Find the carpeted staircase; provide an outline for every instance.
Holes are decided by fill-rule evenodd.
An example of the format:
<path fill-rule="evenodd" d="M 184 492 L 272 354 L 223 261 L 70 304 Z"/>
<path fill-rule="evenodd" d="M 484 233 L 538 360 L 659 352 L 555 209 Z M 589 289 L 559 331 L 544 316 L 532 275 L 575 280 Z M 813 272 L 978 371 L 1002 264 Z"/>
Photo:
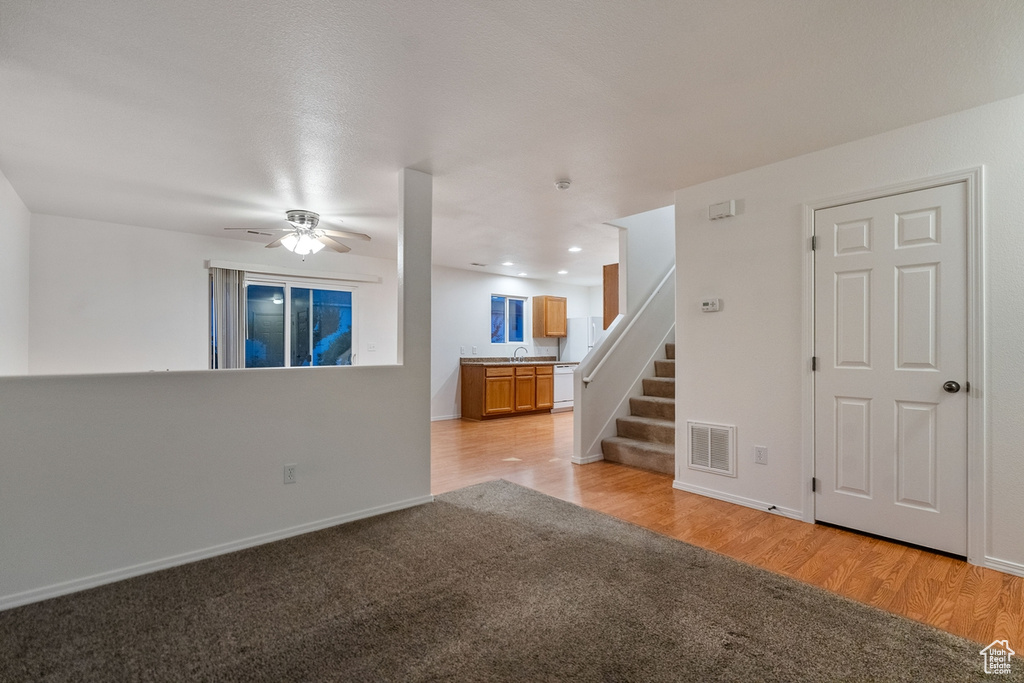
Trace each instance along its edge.
<path fill-rule="evenodd" d="M 663 473 L 675 474 L 675 351 L 673 342 L 666 345 L 666 360 L 655 360 L 655 377 L 643 378 L 643 396 L 630 398 L 630 416 L 617 419 L 617 436 L 602 440 L 602 449 L 605 460 Z"/>

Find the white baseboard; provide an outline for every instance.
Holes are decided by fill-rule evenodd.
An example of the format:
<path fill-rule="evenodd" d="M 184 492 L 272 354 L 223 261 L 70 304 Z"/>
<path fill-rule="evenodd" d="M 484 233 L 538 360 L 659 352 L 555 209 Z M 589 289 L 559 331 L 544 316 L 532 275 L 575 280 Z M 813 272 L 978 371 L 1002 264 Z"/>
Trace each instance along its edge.
<path fill-rule="evenodd" d="M 342 515 L 273 532 L 258 535 L 202 549 L 72 580 L 0 597 L 0 611 L 87 589 L 160 570 L 193 562 L 346 523 L 431 502 L 434 496 L 427 495 Z"/>
<path fill-rule="evenodd" d="M 673 488 L 743 506 L 779 515 L 800 521 L 804 521 L 802 512 L 798 510 L 776 506 L 769 503 L 712 490 L 675 480 L 673 484 Z"/>
<path fill-rule="evenodd" d="M 458 415 L 434 416 L 430 418 L 431 422 L 436 421 L 444 421 L 448 420 L 461 419 L 461 414 L 456 414 Z"/>
<path fill-rule="evenodd" d="M 1014 562 L 986 556 L 983 565 L 984 567 L 1012 575 L 1024 577 L 1024 564 Z"/>
<path fill-rule="evenodd" d="M 603 454 L 600 453 L 582 457 L 573 456 L 570 461 L 575 464 L 588 464 L 594 462 L 600 461 L 604 459 Z"/>

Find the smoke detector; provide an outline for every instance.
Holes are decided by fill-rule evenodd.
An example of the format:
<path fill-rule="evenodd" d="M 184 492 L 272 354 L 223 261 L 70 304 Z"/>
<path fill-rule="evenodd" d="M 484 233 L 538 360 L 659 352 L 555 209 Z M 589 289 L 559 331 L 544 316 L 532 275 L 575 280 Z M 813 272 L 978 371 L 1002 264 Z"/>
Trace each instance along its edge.
<path fill-rule="evenodd" d="M 571 183 L 568 179 L 563 179 L 555 182 L 556 189 L 564 191 L 570 187 Z"/>

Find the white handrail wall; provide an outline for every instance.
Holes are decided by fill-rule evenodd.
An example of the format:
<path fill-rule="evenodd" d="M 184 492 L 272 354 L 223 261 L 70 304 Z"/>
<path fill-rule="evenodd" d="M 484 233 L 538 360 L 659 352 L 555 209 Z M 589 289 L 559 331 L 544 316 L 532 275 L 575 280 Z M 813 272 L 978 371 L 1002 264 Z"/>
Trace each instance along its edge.
<path fill-rule="evenodd" d="M 675 270 L 674 265 L 662 279 L 652 294 L 643 304 L 636 314 L 630 317 L 625 329 L 620 333 L 609 333 L 609 337 L 615 338 L 607 352 L 603 352 L 603 345 L 599 346 L 599 351 L 593 355 L 598 358 L 597 363 L 591 371 L 583 376 L 583 383 L 588 384 L 595 379 L 607 359 L 614 354 L 622 339 L 628 336 L 635 323 L 643 318 L 643 314 L 654 299 L 655 295 L 663 289 L 670 281 L 674 284 L 674 276 Z M 618 322 L 623 316 L 619 315 L 614 322 Z M 587 363 L 585 367 L 591 367 Z"/>
<path fill-rule="evenodd" d="M 600 441 L 616 433 L 615 419 L 629 414 L 629 397 L 642 395 L 642 379 L 661 355 L 664 343 L 673 339 L 675 312 L 675 269 L 674 265 L 662 279 L 660 284 L 635 314 L 617 317 L 605 337 L 574 371 L 574 451 L 572 461 L 578 465 L 603 459 Z"/>

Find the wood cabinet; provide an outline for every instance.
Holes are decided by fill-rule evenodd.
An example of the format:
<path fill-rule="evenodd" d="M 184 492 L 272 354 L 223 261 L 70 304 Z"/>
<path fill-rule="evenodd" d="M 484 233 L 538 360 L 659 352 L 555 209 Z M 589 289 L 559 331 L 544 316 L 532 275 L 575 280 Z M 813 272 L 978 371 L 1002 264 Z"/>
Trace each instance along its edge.
<path fill-rule="evenodd" d="M 550 409 L 554 407 L 553 392 L 553 366 L 536 366 L 536 389 L 535 393 L 536 399 L 534 404 L 536 409 Z"/>
<path fill-rule="evenodd" d="M 603 266 L 603 328 L 607 329 L 619 313 L 619 264 L 616 263 Z"/>
<path fill-rule="evenodd" d="M 536 374 L 534 365 L 527 367 L 515 367 L 515 411 L 531 411 L 535 409 L 536 395 Z"/>
<path fill-rule="evenodd" d="M 533 301 L 533 337 L 567 337 L 567 301 L 565 297 L 545 296 L 534 296 Z"/>
<path fill-rule="evenodd" d="M 553 406 L 553 367 L 549 365 L 533 365 L 524 363 L 495 366 L 468 364 L 461 365 L 462 405 L 462 418 L 478 420 L 550 410 Z"/>
<path fill-rule="evenodd" d="M 490 416 L 511 413 L 516 410 L 515 399 L 515 380 L 512 368 L 486 368 L 484 380 L 484 399 L 483 414 Z"/>

